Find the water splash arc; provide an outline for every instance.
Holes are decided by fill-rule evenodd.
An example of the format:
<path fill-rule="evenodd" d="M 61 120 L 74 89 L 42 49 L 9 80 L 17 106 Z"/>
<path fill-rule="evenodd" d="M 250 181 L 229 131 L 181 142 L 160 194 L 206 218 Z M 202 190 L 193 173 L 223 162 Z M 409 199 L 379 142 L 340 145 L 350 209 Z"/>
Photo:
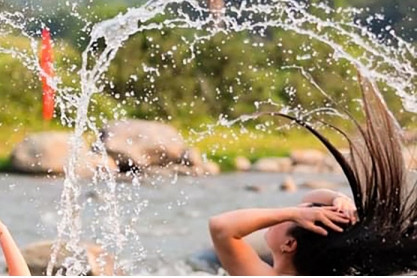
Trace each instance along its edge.
<path fill-rule="evenodd" d="M 83 135 L 88 130 L 94 133 L 97 139 L 94 145 L 102 156 L 103 167 L 96 176 L 94 183 L 99 186 L 106 205 L 103 210 L 105 214 L 104 220 L 96 225 L 101 227 L 101 242 L 108 251 L 114 254 L 117 260 L 127 241 L 119 220 L 120 212 L 116 189 L 116 180 L 107 163 L 105 147 L 100 139 L 100 131 L 95 122 L 88 117 L 90 103 L 92 96 L 103 92 L 107 72 L 118 51 L 132 35 L 149 30 L 176 29 L 185 29 L 200 30 L 189 43 L 190 57 L 183 62 L 188 64 L 196 55 L 196 46 L 205 42 L 219 33 L 227 34 L 246 31 L 263 30 L 270 28 L 278 28 L 299 34 L 329 46 L 334 52 L 334 59 L 343 59 L 356 66 L 365 77 L 376 82 L 381 82 L 393 89 L 401 99 L 405 109 L 413 113 L 417 112 L 416 95 L 417 73 L 412 59 L 417 56 L 417 52 L 413 45 L 392 34 L 396 44 L 387 45 L 382 42 L 372 33 L 351 18 L 359 12 L 354 9 L 335 10 L 323 4 L 313 4 L 309 6 L 294 0 L 282 0 L 262 1 L 251 3 L 244 1 L 239 5 L 227 7 L 221 15 L 211 16 L 208 8 L 196 0 L 152 0 L 137 8 L 132 8 L 114 18 L 91 25 L 90 40 L 82 55 L 82 64 L 79 72 L 80 80 L 80 89 L 64 86 L 59 76 L 52 77 L 46 76 L 48 84 L 58 92 L 57 101 L 60 109 L 61 120 L 64 125 L 74 125 L 74 131 L 71 140 L 71 155 L 65 168 L 66 175 L 60 205 L 62 220 L 58 223 L 57 236 L 47 273 L 51 275 L 60 249 L 64 246 L 73 256 L 66 261 L 67 274 L 77 275 L 88 271 L 81 246 L 81 232 L 83 228 L 80 215 L 82 211 L 80 200 L 82 185 L 76 171 L 80 161 Z M 0 53 L 13 55 L 28 68 L 43 75 L 37 56 L 38 45 L 35 37 L 25 31 L 24 16 L 18 13 L 13 14 L 4 12 L 0 14 L 0 23 L 20 33 L 31 41 L 32 53 L 24 53 L 16 49 L 0 47 Z M 343 19 L 338 22 L 329 21 L 309 12 L 311 6 L 324 13 L 339 13 Z M 226 120 L 220 117 L 217 124 L 227 126 L 252 119 L 251 116 L 246 115 L 234 120 Z M 173 6 L 176 11 L 176 17 L 168 17 L 159 23 L 152 20 L 158 16 L 169 14 Z M 362 49 L 362 55 L 354 56 L 348 50 L 349 43 Z M 332 38 L 331 33 L 336 33 L 344 38 L 344 44 Z M 104 48 L 100 49 L 95 46 L 100 40 L 104 40 Z M 247 14 L 257 15 L 261 20 L 253 21 Z M 0 28 L 0 37 L 7 34 L 6 28 Z M 75 117 L 66 112 L 71 109 L 76 109 Z M 189 12 L 190 9 L 200 16 L 192 17 Z M 309 80 L 315 87 L 319 86 L 313 80 Z M 121 265 L 115 263 L 115 270 Z M 284 107 L 284 111 L 291 111 Z"/>

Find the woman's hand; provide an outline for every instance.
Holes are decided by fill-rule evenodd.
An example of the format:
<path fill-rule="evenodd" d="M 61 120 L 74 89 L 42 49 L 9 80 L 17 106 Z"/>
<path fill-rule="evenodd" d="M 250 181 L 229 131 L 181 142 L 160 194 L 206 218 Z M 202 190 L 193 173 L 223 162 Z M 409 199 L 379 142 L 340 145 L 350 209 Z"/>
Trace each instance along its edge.
<path fill-rule="evenodd" d="M 334 198 L 332 203 L 334 207 L 336 207 L 338 211 L 344 213 L 353 225 L 354 224 L 358 221 L 357 214 L 357 210 L 353 200 L 347 196 L 342 194 L 339 194 L 338 196 Z"/>
<path fill-rule="evenodd" d="M 341 233 L 344 230 L 335 223 L 349 223 L 349 220 L 344 213 L 339 212 L 337 207 L 298 207 L 294 209 L 294 214 L 292 220 L 302 227 L 324 236 L 325 236 L 329 233 L 324 228 L 317 225 L 316 223 L 320 222 L 331 229 Z"/>

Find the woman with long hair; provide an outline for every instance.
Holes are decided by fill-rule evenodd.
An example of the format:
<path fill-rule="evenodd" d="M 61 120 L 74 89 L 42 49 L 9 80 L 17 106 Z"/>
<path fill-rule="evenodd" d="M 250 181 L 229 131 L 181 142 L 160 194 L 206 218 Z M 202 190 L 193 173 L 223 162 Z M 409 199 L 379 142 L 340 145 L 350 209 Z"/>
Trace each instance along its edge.
<path fill-rule="evenodd" d="M 343 155 L 323 136 L 311 126 L 303 121 L 287 115 L 276 113 L 268 113 L 290 119 L 307 129 L 322 142 L 334 157 L 344 172 L 352 191 L 353 200 L 334 192 L 323 190 L 313 192 L 304 198 L 305 203 L 297 207 L 277 209 L 246 209 L 229 212 L 210 218 L 210 230 L 215 249 L 224 268 L 232 275 L 380 275 L 399 274 L 417 270 L 417 211 L 416 186 L 411 182 L 405 167 L 402 151 L 401 129 L 388 110 L 374 84 L 368 80 L 359 76 L 362 93 L 365 121 L 363 127 L 351 116 L 359 133 L 359 140 L 354 140 L 341 130 L 330 125 L 346 138 L 349 144 L 350 152 L 348 157 Z M 244 241 L 244 236 L 264 228 L 269 228 L 265 237 L 273 258 L 273 266 L 263 262 L 249 244 Z"/>
<path fill-rule="evenodd" d="M 0 220 L 0 243 L 6 263 L 8 270 L 9 276 L 30 276 L 31 274 L 24 258 L 12 237 L 6 225 L 4 225 Z"/>

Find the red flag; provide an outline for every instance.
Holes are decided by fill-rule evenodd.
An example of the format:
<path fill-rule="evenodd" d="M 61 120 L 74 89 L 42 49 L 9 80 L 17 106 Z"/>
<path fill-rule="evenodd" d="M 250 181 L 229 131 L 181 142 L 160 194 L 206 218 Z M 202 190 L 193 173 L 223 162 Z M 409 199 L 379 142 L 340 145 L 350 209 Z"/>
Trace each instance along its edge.
<path fill-rule="evenodd" d="M 53 77 L 54 74 L 53 69 L 53 56 L 52 49 L 51 38 L 49 30 L 45 28 L 42 31 L 41 55 L 40 58 L 40 65 L 44 73 L 45 74 L 50 77 Z M 43 92 L 43 118 L 46 120 L 51 120 L 53 116 L 54 108 L 54 91 L 52 87 L 48 85 L 46 76 L 42 75 L 41 77 Z"/>

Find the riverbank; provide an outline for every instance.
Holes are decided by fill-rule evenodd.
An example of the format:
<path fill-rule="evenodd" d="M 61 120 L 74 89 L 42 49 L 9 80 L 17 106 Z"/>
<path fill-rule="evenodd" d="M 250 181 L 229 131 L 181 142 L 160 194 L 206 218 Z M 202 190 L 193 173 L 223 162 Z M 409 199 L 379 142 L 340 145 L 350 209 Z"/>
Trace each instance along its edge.
<path fill-rule="evenodd" d="M 236 171 L 235 162 L 236 157 L 245 157 L 252 163 L 264 157 L 288 157 L 293 149 L 315 149 L 326 152 L 325 148 L 312 135 L 305 131 L 301 130 L 294 130 L 283 132 L 277 132 L 270 134 L 257 130 L 249 129 L 247 133 L 241 133 L 239 129 L 234 127 L 230 128 L 217 127 L 209 134 L 202 134 L 183 127 L 179 127 L 180 132 L 188 146 L 196 148 L 208 159 L 218 163 L 222 172 Z M 12 172 L 10 155 L 15 145 L 24 139 L 26 135 L 42 131 L 72 131 L 62 127 L 46 124 L 43 127 L 39 126 L 32 128 L 26 128 L 16 129 L 9 127 L 0 127 L 0 172 Z M 340 136 L 324 130 L 324 134 L 338 147 L 343 148 L 347 145 Z M 87 135 L 85 140 L 91 142 L 91 138 Z"/>

